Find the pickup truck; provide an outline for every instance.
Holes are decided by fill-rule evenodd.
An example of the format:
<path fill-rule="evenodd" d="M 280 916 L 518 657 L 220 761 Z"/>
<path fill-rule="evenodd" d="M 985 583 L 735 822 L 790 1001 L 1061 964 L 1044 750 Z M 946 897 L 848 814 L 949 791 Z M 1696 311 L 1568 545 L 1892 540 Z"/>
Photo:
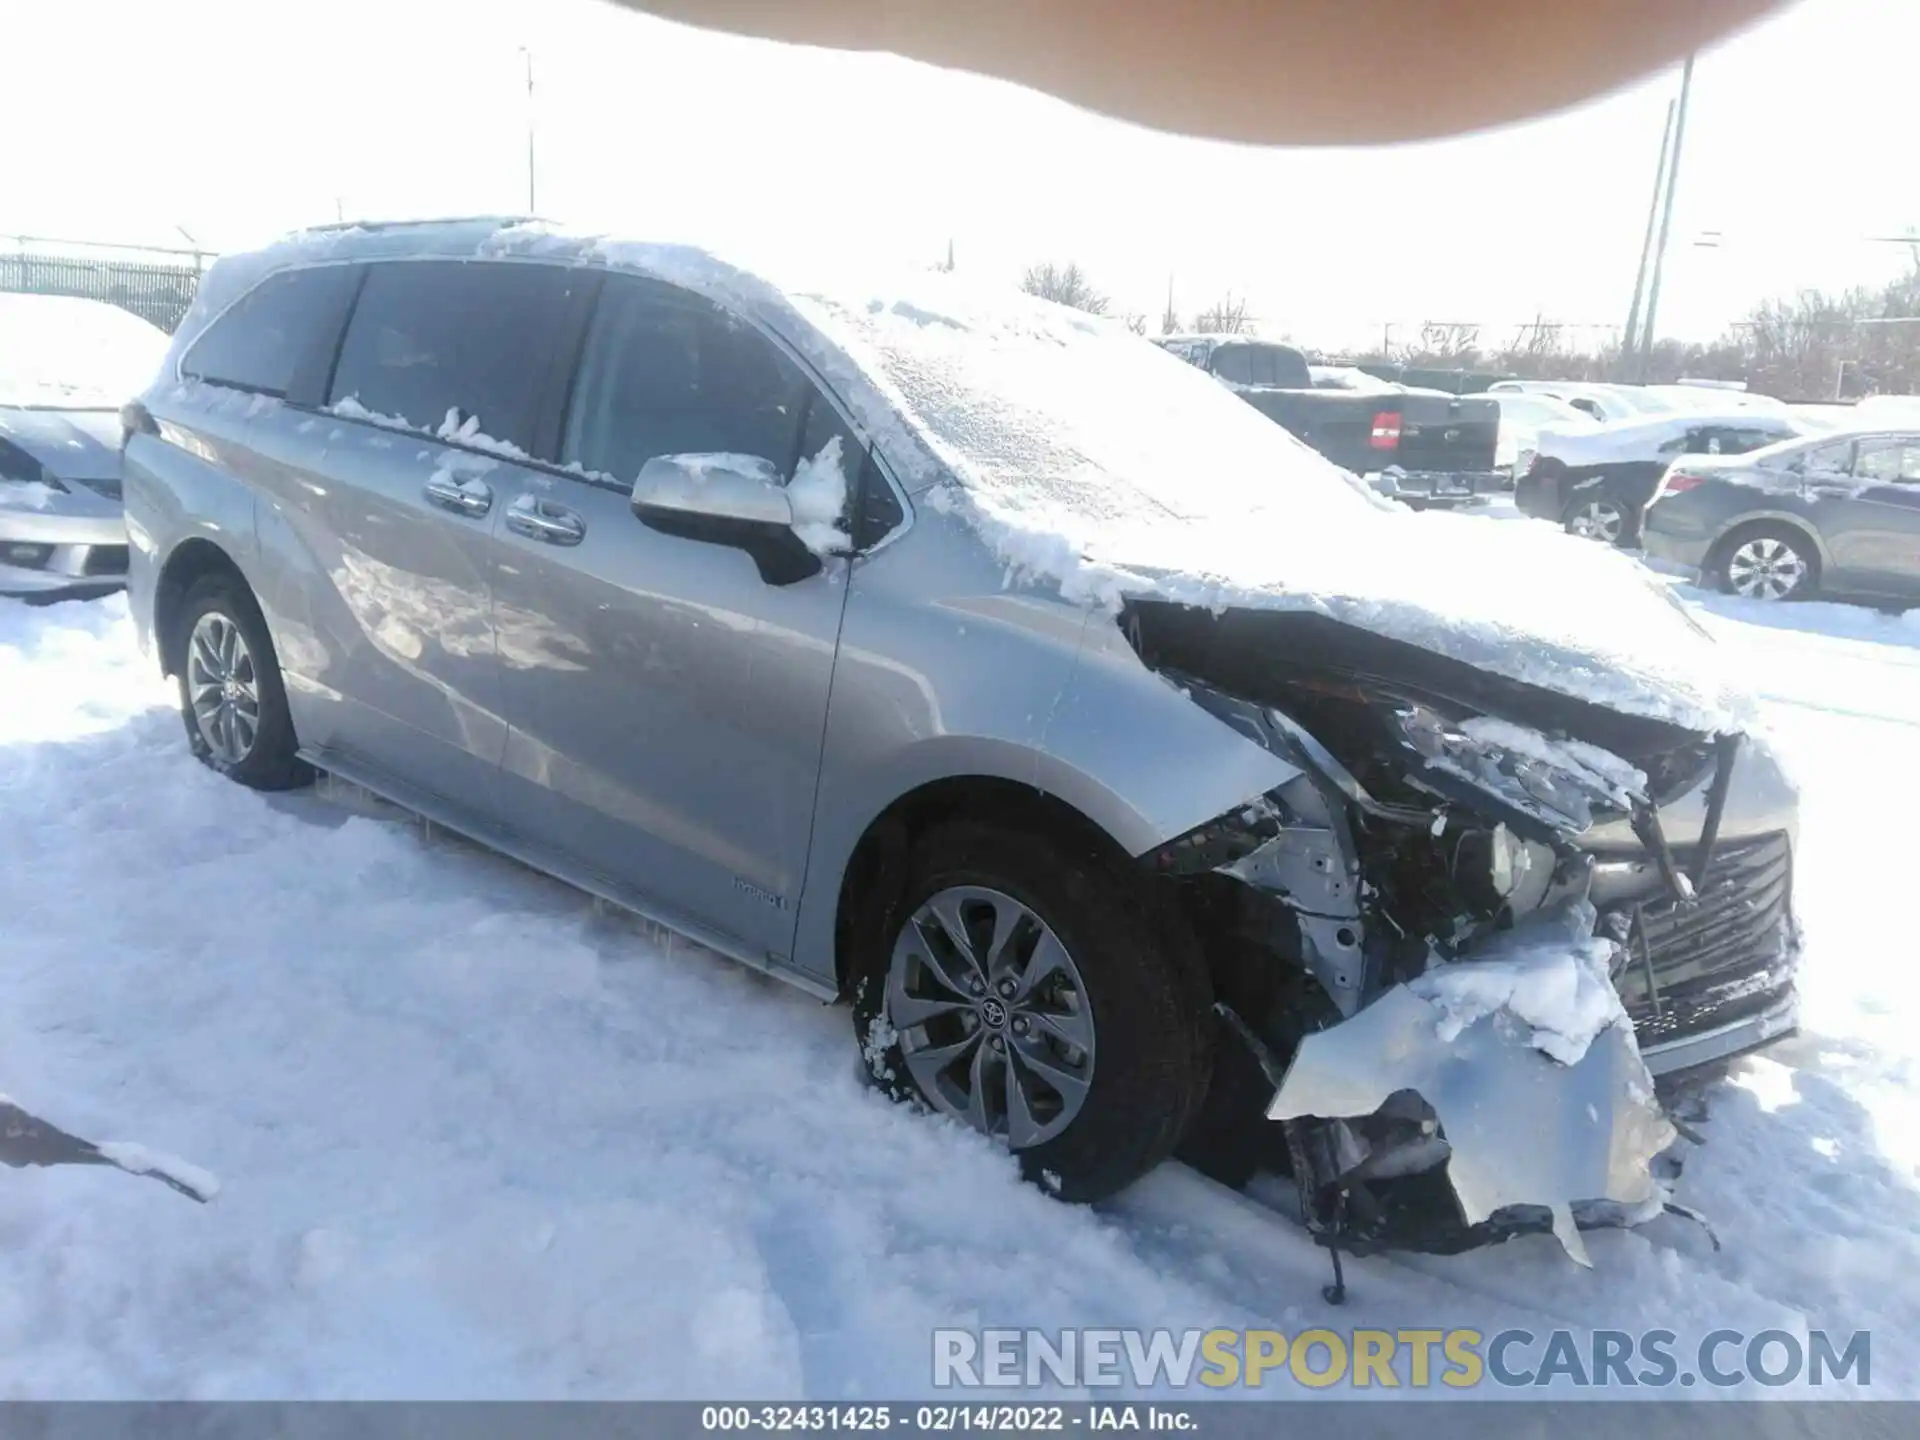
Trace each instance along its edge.
<path fill-rule="evenodd" d="M 1315 388 L 1307 358 L 1294 347 L 1232 335 L 1155 336 L 1155 342 L 1213 376 L 1330 461 L 1372 481 L 1377 489 L 1418 509 L 1463 506 L 1504 487 L 1494 465 L 1501 416 L 1497 402 L 1417 390 L 1383 381 L 1367 392 Z"/>

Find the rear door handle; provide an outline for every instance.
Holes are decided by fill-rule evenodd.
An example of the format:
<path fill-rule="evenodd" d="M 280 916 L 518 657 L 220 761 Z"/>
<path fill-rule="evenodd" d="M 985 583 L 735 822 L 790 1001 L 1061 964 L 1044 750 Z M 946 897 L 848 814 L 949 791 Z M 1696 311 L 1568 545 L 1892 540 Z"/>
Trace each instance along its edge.
<path fill-rule="evenodd" d="M 444 474 L 436 474 L 424 486 L 424 495 L 432 503 L 456 513 L 471 517 L 481 517 L 487 515 L 493 500 L 493 492 L 489 486 L 477 479 L 456 479 Z"/>
<path fill-rule="evenodd" d="M 524 495 L 510 506 L 506 514 L 506 524 L 516 533 L 545 543 L 568 546 L 581 544 L 587 528 L 580 516 L 556 502 L 541 500 L 532 495 Z"/>

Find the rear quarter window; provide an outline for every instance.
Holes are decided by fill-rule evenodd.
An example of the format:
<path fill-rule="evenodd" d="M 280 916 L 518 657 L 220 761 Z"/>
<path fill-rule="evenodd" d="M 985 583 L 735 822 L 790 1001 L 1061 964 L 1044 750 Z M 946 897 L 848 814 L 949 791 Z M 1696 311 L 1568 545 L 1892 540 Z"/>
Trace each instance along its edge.
<path fill-rule="evenodd" d="M 362 273 L 358 266 L 328 266 L 281 272 L 267 277 L 219 316 L 185 353 L 180 373 L 196 380 L 274 397 L 315 399 Z M 307 397 L 297 394 L 304 382 L 317 392 Z"/>

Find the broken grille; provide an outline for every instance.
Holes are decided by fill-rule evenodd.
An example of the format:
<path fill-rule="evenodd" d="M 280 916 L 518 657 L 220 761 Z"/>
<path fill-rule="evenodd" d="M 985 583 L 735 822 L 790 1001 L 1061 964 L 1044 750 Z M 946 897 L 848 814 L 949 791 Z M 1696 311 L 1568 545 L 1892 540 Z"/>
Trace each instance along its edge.
<path fill-rule="evenodd" d="M 1795 948 L 1791 915 L 1791 850 L 1787 835 L 1777 832 L 1718 845 L 1696 903 L 1687 906 L 1666 899 L 1640 907 L 1630 940 L 1627 965 L 1615 982 L 1644 1047 L 1737 1021 L 1767 1009 L 1791 981 Z M 1690 867 L 1693 856 L 1683 849 L 1675 854 L 1682 868 Z"/>

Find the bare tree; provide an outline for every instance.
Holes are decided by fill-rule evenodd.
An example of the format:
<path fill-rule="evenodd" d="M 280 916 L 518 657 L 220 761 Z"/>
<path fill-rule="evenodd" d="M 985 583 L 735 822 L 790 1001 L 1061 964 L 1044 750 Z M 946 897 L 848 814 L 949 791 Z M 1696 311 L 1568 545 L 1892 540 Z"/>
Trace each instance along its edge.
<path fill-rule="evenodd" d="M 1148 332 L 1148 318 L 1144 313 L 1136 312 L 1129 312 L 1123 317 L 1123 322 L 1128 330 L 1136 335 L 1145 336 Z"/>
<path fill-rule="evenodd" d="M 1203 334 L 1237 334 L 1249 332 L 1253 321 L 1245 297 L 1236 297 L 1229 291 L 1212 305 L 1196 314 L 1193 321 L 1195 330 Z"/>
<path fill-rule="evenodd" d="M 1089 279 L 1075 261 L 1058 266 L 1049 261 L 1029 266 L 1021 282 L 1021 288 L 1029 294 L 1098 315 L 1106 315 L 1110 301 L 1107 296 L 1094 289 Z"/>

